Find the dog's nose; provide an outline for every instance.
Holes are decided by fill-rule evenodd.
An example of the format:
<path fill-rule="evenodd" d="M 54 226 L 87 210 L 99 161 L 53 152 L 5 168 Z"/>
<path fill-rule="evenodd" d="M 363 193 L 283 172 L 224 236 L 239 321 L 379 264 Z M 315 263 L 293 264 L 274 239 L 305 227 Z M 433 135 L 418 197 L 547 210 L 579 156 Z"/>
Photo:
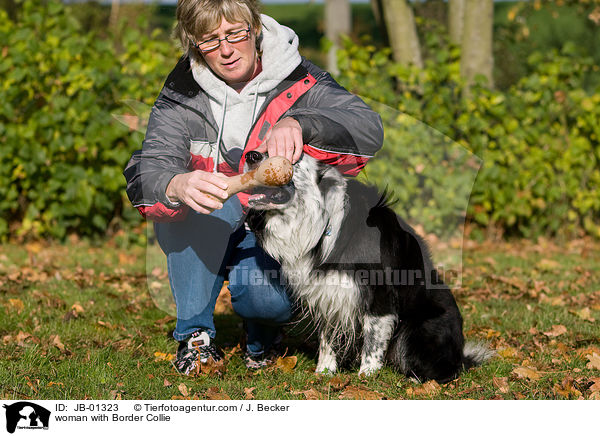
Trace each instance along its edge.
<path fill-rule="evenodd" d="M 263 160 L 263 154 L 259 152 L 255 151 L 249 151 L 246 155 L 246 160 L 248 164 L 253 165 L 258 163 Z"/>

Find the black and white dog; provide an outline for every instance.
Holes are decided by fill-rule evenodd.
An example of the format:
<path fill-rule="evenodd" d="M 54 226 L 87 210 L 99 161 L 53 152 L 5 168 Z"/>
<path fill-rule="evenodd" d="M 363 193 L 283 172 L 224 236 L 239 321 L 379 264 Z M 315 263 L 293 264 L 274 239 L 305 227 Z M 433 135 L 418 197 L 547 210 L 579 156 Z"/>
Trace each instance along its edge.
<path fill-rule="evenodd" d="M 478 344 L 465 344 L 462 329 L 462 318 L 451 291 L 437 277 L 424 242 L 390 207 L 388 199 L 374 188 L 345 178 L 334 168 L 305 155 L 295 164 L 292 183 L 280 188 L 256 188 L 250 198 L 248 222 L 265 251 L 279 262 L 292 294 L 308 309 L 319 329 L 319 353 L 316 371 L 320 373 L 335 373 L 343 356 L 361 346 L 359 373 L 367 375 L 375 373 L 387 362 L 408 376 L 421 381 L 432 379 L 444 383 L 456 378 L 460 371 L 481 363 L 491 356 L 490 351 Z M 246 156 L 249 167 L 257 166 L 264 157 L 261 153 L 251 152 Z"/>

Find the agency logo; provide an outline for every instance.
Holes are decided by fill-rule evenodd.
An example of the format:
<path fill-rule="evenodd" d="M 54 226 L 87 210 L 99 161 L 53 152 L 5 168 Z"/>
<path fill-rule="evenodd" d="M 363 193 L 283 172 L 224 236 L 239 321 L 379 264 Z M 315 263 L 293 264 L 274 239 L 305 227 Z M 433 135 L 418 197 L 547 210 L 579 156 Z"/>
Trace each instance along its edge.
<path fill-rule="evenodd" d="M 38 429 L 48 429 L 51 412 L 43 407 L 31 402 L 22 401 L 8 405 L 2 405 L 6 410 L 6 426 L 8 433 L 14 433 L 16 429 L 25 429 L 29 430 Z"/>

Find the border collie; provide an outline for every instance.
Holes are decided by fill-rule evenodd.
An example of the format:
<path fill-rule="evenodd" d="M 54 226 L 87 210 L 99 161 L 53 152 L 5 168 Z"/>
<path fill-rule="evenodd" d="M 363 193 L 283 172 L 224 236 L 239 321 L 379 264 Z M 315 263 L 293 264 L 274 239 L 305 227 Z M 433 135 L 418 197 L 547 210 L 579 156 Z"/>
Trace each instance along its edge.
<path fill-rule="evenodd" d="M 455 379 L 461 371 L 484 362 L 493 353 L 481 344 L 465 344 L 462 329 L 462 318 L 452 293 L 438 278 L 425 243 L 408 224 L 396 215 L 386 194 L 382 195 L 374 188 L 344 177 L 334 168 L 318 161 L 306 154 L 295 164 L 292 182 L 281 188 L 255 188 L 249 200 L 250 210 L 247 221 L 264 250 L 281 264 L 283 274 L 293 296 L 308 310 L 319 330 L 318 373 L 335 373 L 346 355 L 360 355 L 360 374 L 372 375 L 388 363 L 406 375 L 421 381 L 433 379 L 443 384 Z M 246 157 L 250 168 L 257 166 L 265 155 L 251 151 Z"/>

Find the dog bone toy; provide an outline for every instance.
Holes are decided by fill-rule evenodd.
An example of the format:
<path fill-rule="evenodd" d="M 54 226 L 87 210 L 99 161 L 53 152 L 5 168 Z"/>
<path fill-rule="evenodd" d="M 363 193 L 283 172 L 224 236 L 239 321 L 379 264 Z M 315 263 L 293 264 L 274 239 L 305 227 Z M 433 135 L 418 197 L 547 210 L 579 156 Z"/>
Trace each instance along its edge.
<path fill-rule="evenodd" d="M 274 156 L 266 159 L 256 168 L 245 173 L 227 178 L 228 187 L 227 190 L 229 197 L 242 191 L 259 186 L 268 186 L 273 187 L 286 185 L 292 179 L 293 173 L 293 168 L 291 162 L 283 156 Z"/>

